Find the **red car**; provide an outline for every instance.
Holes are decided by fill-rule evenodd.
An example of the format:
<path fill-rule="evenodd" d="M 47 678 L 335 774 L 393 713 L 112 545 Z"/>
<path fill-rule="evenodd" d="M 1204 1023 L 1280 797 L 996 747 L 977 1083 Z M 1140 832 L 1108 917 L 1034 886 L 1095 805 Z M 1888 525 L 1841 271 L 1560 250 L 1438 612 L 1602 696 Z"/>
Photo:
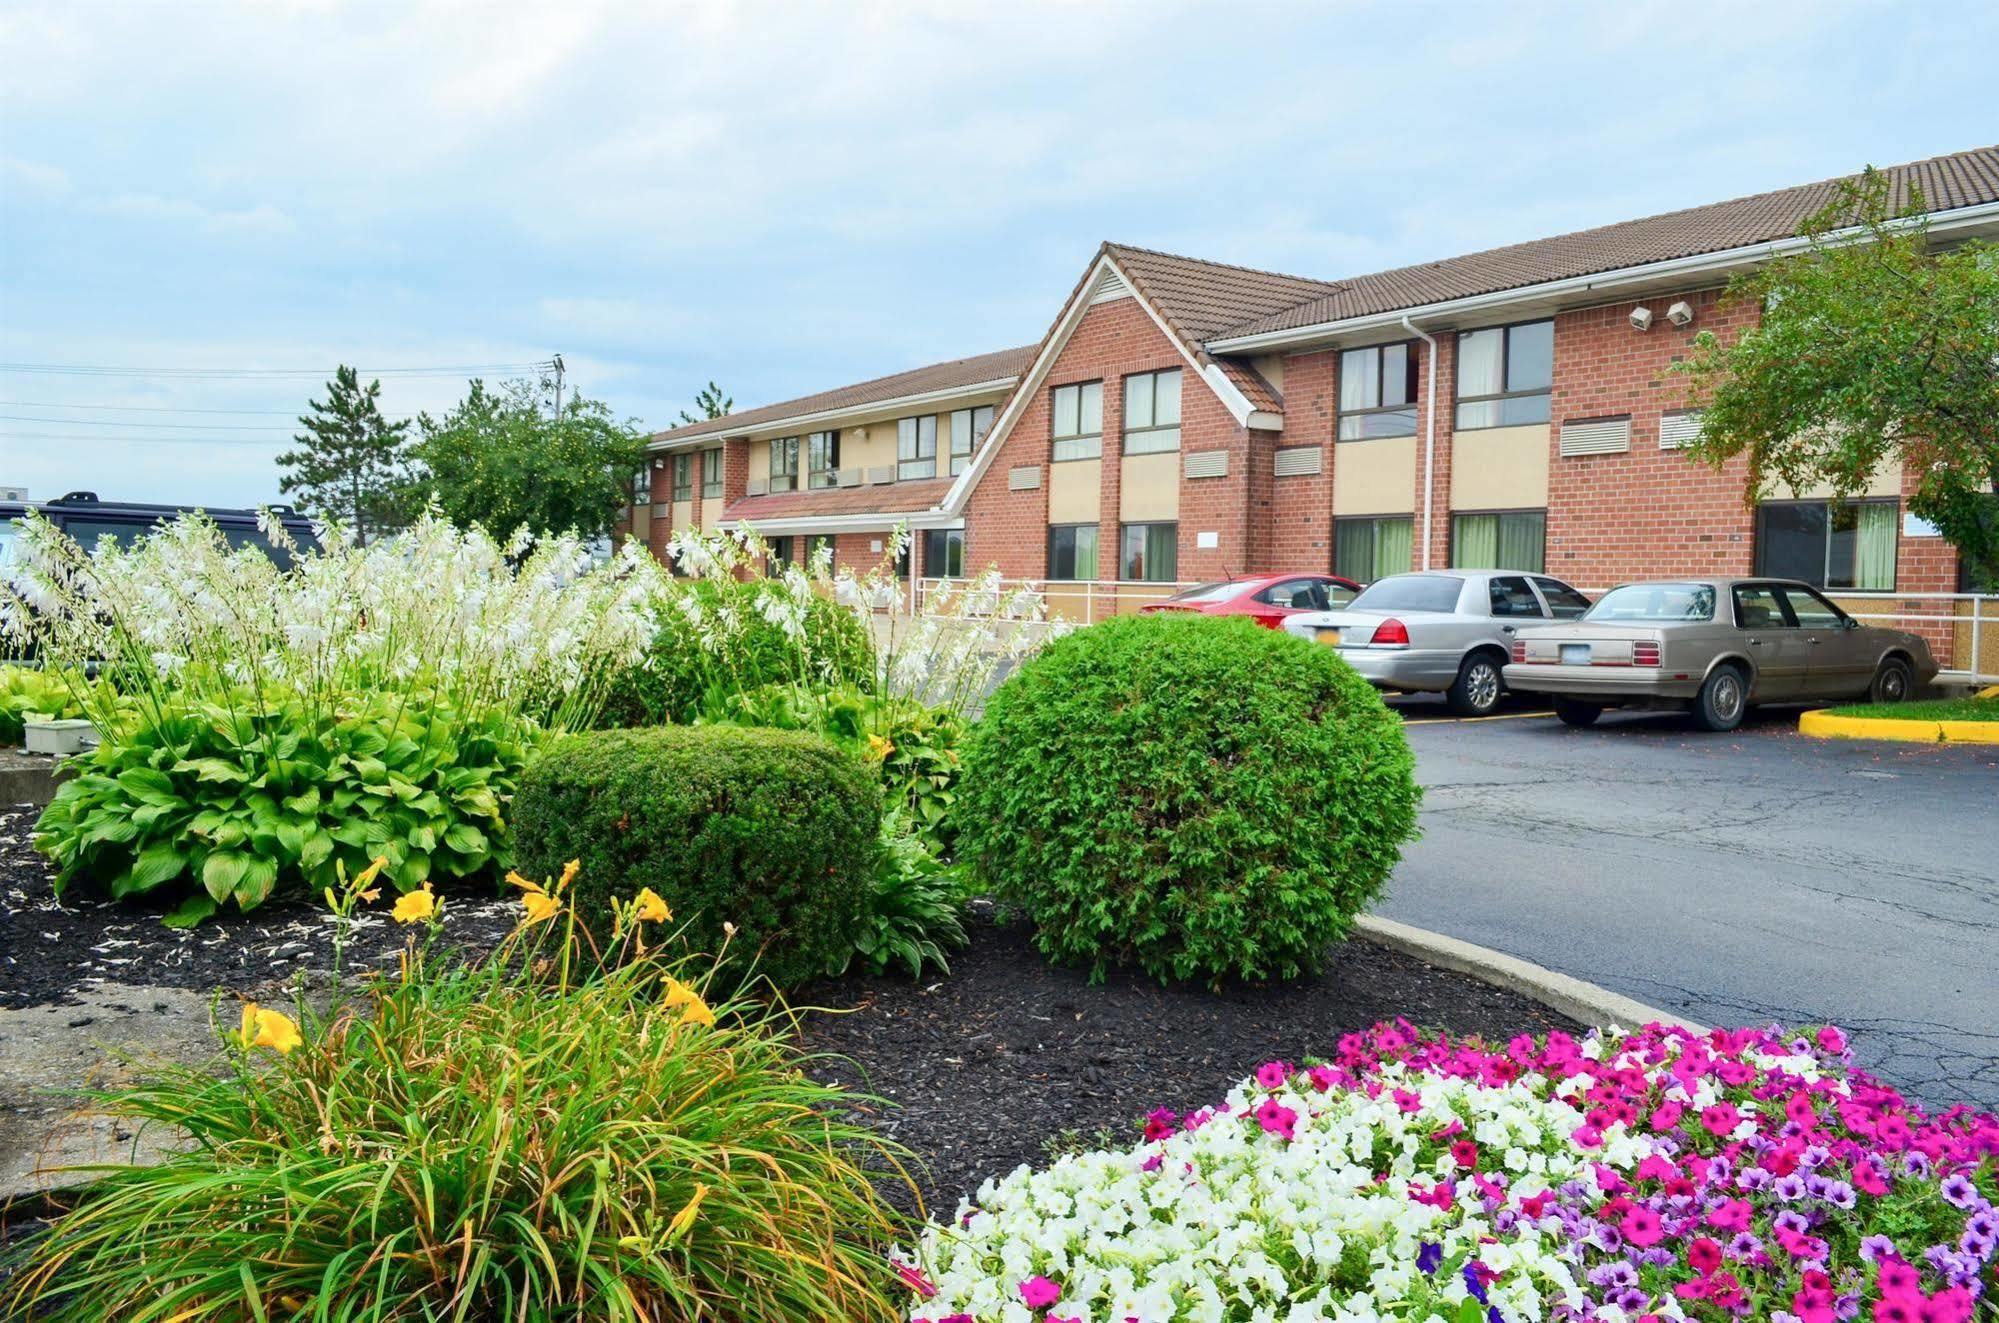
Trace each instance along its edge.
<path fill-rule="evenodd" d="M 1195 586 L 1140 608 L 1144 614 L 1172 611 L 1188 611 L 1214 615 L 1248 615 L 1266 628 L 1279 628 L 1284 617 L 1301 612 L 1336 609 L 1345 605 L 1361 591 L 1361 584 L 1331 574 L 1257 575 Z"/>

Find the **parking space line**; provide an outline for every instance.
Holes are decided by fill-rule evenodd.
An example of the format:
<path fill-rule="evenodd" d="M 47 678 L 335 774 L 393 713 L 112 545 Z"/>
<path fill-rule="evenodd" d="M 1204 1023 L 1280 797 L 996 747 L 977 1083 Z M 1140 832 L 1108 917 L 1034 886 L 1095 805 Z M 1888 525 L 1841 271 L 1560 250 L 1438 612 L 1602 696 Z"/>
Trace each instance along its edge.
<path fill-rule="evenodd" d="M 1552 717 L 1554 713 L 1549 711 L 1501 714 L 1495 714 L 1482 717 L 1438 717 L 1404 718 L 1405 725 L 1428 724 L 1466 724 L 1482 722 Z"/>

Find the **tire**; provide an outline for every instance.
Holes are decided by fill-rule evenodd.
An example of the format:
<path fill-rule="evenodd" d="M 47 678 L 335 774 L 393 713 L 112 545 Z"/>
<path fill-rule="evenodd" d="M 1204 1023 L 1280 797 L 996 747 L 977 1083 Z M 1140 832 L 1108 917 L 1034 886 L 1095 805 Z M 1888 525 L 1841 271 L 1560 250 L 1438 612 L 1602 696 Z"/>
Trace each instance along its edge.
<path fill-rule="evenodd" d="M 1882 661 L 1874 677 L 1868 692 L 1868 702 L 1877 704 L 1906 702 L 1912 696 L 1914 681 L 1913 672 L 1908 662 L 1899 657 L 1891 656 Z"/>
<path fill-rule="evenodd" d="M 1562 723 L 1571 727 L 1584 728 L 1594 724 L 1603 711 L 1603 705 L 1564 697 L 1554 697 L 1553 710 Z"/>
<path fill-rule="evenodd" d="M 1502 664 L 1491 652 L 1474 652 L 1463 659 L 1456 677 L 1446 692 L 1447 705 L 1454 714 L 1464 717 L 1477 717 L 1489 715 L 1496 710 L 1506 692 L 1500 668 Z"/>
<path fill-rule="evenodd" d="M 1747 678 L 1739 668 L 1731 665 L 1717 667 L 1706 679 L 1693 702 L 1692 715 L 1700 729 L 1713 733 L 1723 733 L 1739 728 L 1749 709 Z"/>

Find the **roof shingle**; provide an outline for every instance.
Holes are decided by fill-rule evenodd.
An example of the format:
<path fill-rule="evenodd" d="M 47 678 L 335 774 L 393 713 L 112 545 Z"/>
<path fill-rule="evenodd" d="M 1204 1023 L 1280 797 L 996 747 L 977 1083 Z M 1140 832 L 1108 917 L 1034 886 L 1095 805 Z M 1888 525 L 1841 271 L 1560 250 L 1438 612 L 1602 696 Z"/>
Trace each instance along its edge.
<path fill-rule="evenodd" d="M 754 521 L 795 516 L 826 516 L 868 514 L 913 514 L 928 510 L 940 503 L 952 484 L 951 477 L 848 488 L 817 489 L 748 496 L 729 505 L 724 512 L 725 519 Z"/>

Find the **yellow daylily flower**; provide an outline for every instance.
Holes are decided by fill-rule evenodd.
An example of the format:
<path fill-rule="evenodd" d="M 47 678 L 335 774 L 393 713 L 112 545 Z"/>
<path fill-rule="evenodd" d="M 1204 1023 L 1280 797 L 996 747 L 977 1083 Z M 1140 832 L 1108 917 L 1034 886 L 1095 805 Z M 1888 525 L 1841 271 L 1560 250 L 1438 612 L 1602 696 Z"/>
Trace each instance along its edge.
<path fill-rule="evenodd" d="M 562 912 L 563 906 L 557 899 L 538 889 L 523 894 L 521 900 L 525 913 L 525 923 L 538 923 L 551 918 Z"/>
<path fill-rule="evenodd" d="M 676 1240 L 685 1234 L 691 1227 L 697 1215 L 699 1207 L 709 1192 L 708 1186 L 697 1184 L 694 1194 L 678 1213 L 671 1219 L 666 1232 L 666 1240 Z"/>
<path fill-rule="evenodd" d="M 406 925 L 425 921 L 435 917 L 438 908 L 436 898 L 427 882 L 423 887 L 415 891 L 406 893 L 399 897 L 392 910 L 392 919 Z"/>
<path fill-rule="evenodd" d="M 565 864 L 561 875 L 556 885 L 556 890 L 558 894 L 569 886 L 580 871 L 580 859 L 572 859 Z"/>
<path fill-rule="evenodd" d="M 255 1002 L 245 1002 L 238 1037 L 241 1045 L 247 1050 L 254 1047 L 268 1047 L 282 1054 L 287 1054 L 302 1044 L 303 1040 L 296 1022 L 282 1012 L 261 1008 Z"/>
<path fill-rule="evenodd" d="M 669 977 L 667 992 L 662 1002 L 666 1009 L 683 1008 L 680 1022 L 712 1027 L 716 1022 L 713 1012 L 694 988 L 675 978 Z"/>
<path fill-rule="evenodd" d="M 697 996 L 687 1006 L 682 1015 L 681 1022 L 697 1024 L 706 1027 L 713 1027 L 716 1022 L 713 1012 L 703 1000 Z"/>
<path fill-rule="evenodd" d="M 868 739 L 869 756 L 875 761 L 882 761 L 895 751 L 895 745 L 889 740 L 878 734 L 869 734 Z"/>
<path fill-rule="evenodd" d="M 670 909 L 661 897 L 650 888 L 646 886 L 633 899 L 631 909 L 633 915 L 639 922 L 655 922 L 662 923 L 670 921 L 672 917 Z"/>

